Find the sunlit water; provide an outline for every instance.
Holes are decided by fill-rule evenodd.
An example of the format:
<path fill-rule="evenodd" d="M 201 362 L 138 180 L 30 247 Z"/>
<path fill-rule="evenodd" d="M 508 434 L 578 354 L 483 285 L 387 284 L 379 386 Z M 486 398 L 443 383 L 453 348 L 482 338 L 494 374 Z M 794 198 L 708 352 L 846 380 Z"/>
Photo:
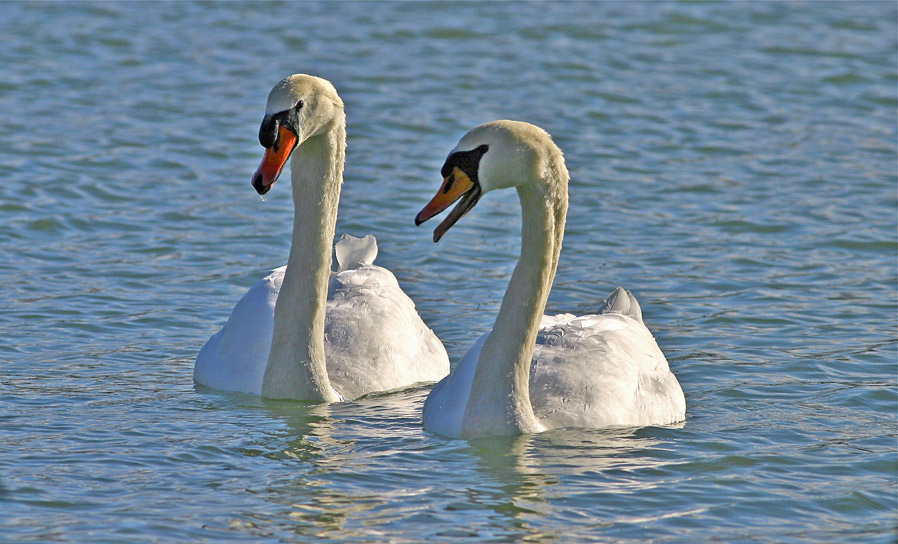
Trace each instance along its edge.
<path fill-rule="evenodd" d="M 896 106 L 896 7 L 894 3 L 715 3 L 363 4 L 0 3 L 0 309 L 0 541 L 91 541 L 504 542 L 657 541 L 895 542 L 896 534 Z M 439 186 L 439 166 L 463 132 L 496 117 L 526 120 L 547 128 L 565 152 L 572 177 L 567 237 L 548 311 L 591 312 L 617 284 L 633 289 L 688 398 L 687 422 L 674 428 L 559 431 L 507 440 L 449 441 L 422 432 L 419 417 L 427 386 L 330 406 L 281 403 L 196 388 L 192 382 L 193 357 L 251 283 L 286 261 L 293 206 L 284 180 L 261 202 L 248 181 L 262 154 L 256 138 L 268 89 L 293 71 L 331 78 L 347 103 L 350 147 L 337 233 L 376 234 L 381 245 L 379 263 L 392 269 L 456 361 L 492 322 L 518 252 L 519 212 L 514 193 L 490 194 L 437 245 L 411 219 Z"/>

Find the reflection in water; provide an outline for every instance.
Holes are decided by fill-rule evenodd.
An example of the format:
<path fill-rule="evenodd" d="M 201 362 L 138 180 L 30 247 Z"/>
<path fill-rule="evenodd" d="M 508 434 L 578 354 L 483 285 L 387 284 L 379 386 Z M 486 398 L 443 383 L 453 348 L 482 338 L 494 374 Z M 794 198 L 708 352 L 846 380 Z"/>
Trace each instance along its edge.
<path fill-rule="evenodd" d="M 572 535 L 540 522 L 548 517 L 582 523 L 586 515 L 591 526 L 637 526 L 644 517 L 639 509 L 624 506 L 636 492 L 665 496 L 672 481 L 662 476 L 675 470 L 671 465 L 682 461 L 667 448 L 668 437 L 675 438 L 677 430 L 660 428 L 588 430 L 562 429 L 534 435 L 473 440 L 448 440 L 420 431 L 421 411 L 428 387 L 366 397 L 351 403 L 319 404 L 262 400 L 238 395 L 243 407 L 266 421 L 260 426 L 272 430 L 255 447 L 244 450 L 244 454 L 269 460 L 264 476 L 246 491 L 265 499 L 270 508 L 235 513 L 229 524 L 232 530 L 259 536 L 288 533 L 308 539 L 345 540 L 357 537 L 387 539 L 396 534 L 429 535 L 434 538 L 466 538 L 542 542 Z M 678 509 L 653 506 L 653 512 L 668 517 L 683 515 Z"/>
<path fill-rule="evenodd" d="M 264 406 L 269 415 L 283 421 L 286 425 L 285 435 L 290 440 L 284 445 L 266 455 L 270 458 L 286 458 L 309 462 L 316 464 L 319 457 L 321 457 L 331 439 L 330 432 L 334 422 L 330 417 L 330 405 L 318 403 L 304 403 L 292 401 L 279 401 L 263 400 Z"/>
<path fill-rule="evenodd" d="M 526 452 L 533 438 L 530 434 L 513 437 L 485 438 L 469 441 L 466 453 L 474 458 L 477 470 L 482 476 L 479 485 L 469 490 L 469 500 L 479 510 L 490 509 L 499 516 L 491 521 L 493 525 L 499 524 L 516 535 L 527 535 L 527 541 L 540 541 L 557 536 L 538 531 L 528 523 L 528 515 L 540 516 L 551 507 L 545 499 L 543 490 L 559 483 L 558 479 L 542 471 L 538 465 L 530 462 Z"/>
<path fill-rule="evenodd" d="M 415 496 L 422 496 L 426 489 L 408 483 L 423 483 L 427 478 L 408 480 L 415 475 L 395 469 L 396 461 L 407 454 L 405 443 L 411 440 L 421 443 L 420 412 L 426 390 L 415 389 L 393 394 L 375 394 L 350 403 L 308 404 L 289 402 L 264 402 L 267 414 L 286 423 L 286 433 L 273 437 L 266 458 L 284 461 L 280 472 L 282 476 L 265 489 L 265 497 L 279 506 L 271 515 L 246 514 L 258 522 L 288 524 L 292 533 L 318 538 L 343 540 L 351 536 L 371 535 L 371 530 L 357 525 L 361 520 L 382 517 L 391 520 L 414 514 Z"/>
<path fill-rule="evenodd" d="M 272 435 L 251 454 L 277 463 L 258 492 L 273 507 L 269 510 L 239 513 L 232 524 L 234 530 L 256 532 L 261 535 L 284 531 L 307 538 L 344 540 L 356 537 L 382 537 L 409 532 L 440 538 L 494 538 L 537 542 L 555 540 L 563 535 L 539 522 L 547 517 L 581 516 L 583 505 L 596 496 L 621 498 L 647 486 L 662 485 L 664 481 L 635 477 L 638 472 L 658 469 L 674 461 L 666 455 L 661 429 L 557 430 L 537 435 L 470 440 L 447 440 L 420 431 L 420 413 L 429 388 L 419 388 L 331 405 L 260 401 L 253 408 L 282 424 L 282 431 Z M 609 519 L 597 519 L 593 522 L 604 525 L 625 522 L 609 513 Z M 460 514 L 466 523 L 457 523 Z"/>
<path fill-rule="evenodd" d="M 651 436 L 638 436 L 640 430 L 629 428 L 601 430 L 561 429 L 540 434 L 503 438 L 489 438 L 470 441 L 467 452 L 475 458 L 478 470 L 482 475 L 481 484 L 470 490 L 471 502 L 490 508 L 505 519 L 508 529 L 513 529 L 517 535 L 530 541 L 554 540 L 564 535 L 537 530 L 538 521 L 547 514 L 561 515 L 571 494 L 572 485 L 585 475 L 591 479 L 590 492 L 615 493 L 629 493 L 627 482 L 613 482 L 606 477 L 603 484 L 595 476 L 605 471 L 637 471 L 660 467 L 671 462 L 653 455 L 652 451 L 664 442 Z M 642 480 L 630 480 L 629 485 L 643 486 L 647 483 Z M 613 524 L 616 520 L 596 520 L 596 523 Z M 569 506 L 575 507 L 575 499 Z"/>

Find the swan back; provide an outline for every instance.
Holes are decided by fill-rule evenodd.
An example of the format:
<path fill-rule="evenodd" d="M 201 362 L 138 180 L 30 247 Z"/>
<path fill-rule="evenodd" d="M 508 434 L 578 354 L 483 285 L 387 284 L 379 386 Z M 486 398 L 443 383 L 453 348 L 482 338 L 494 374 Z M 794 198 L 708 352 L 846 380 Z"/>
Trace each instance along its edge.
<path fill-rule="evenodd" d="M 332 275 L 329 286 L 324 330 L 327 347 L 327 369 L 334 387 L 344 398 L 355 398 L 374 391 L 385 391 L 420 382 L 434 382 L 445 376 L 449 370 L 448 354 L 437 337 L 418 316 L 414 303 L 402 290 L 394 274 L 388 270 L 372 263 L 377 255 L 377 242 L 372 234 L 359 238 L 344 234 L 335 246 L 338 268 Z"/>
<path fill-rule="evenodd" d="M 668 363 L 650 332 L 641 321 L 622 313 L 610 312 L 597 315 L 576 316 L 569 314 L 543 317 L 532 360 L 530 390 L 535 415 L 547 428 L 576 427 L 593 428 L 616 425 L 642 426 L 673 423 L 685 417 L 685 401 L 678 381 L 670 371 Z"/>

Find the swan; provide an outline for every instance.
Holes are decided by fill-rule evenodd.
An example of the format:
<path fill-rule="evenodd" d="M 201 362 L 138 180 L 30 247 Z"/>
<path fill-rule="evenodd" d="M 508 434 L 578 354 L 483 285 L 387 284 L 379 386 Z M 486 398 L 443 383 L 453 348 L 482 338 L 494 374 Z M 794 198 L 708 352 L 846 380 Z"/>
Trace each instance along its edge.
<path fill-rule="evenodd" d="M 504 120 L 477 126 L 463 137 L 442 166 L 443 186 L 414 219 L 417 226 L 459 201 L 434 232 L 435 243 L 489 191 L 515 187 L 522 209 L 522 234 L 521 253 L 491 331 L 481 336 L 454 369 L 432 389 L 423 406 L 423 429 L 450 438 L 471 438 L 541 432 L 548 429 L 566 427 L 644 426 L 674 423 L 685 419 L 685 398 L 677 380 L 649 330 L 644 325 L 639 304 L 633 295 L 618 286 L 595 315 L 543 315 L 560 254 L 568 202 L 568 173 L 562 153 L 545 130 L 527 123 Z"/>
<path fill-rule="evenodd" d="M 281 80 L 271 91 L 258 137 L 265 150 L 263 159 L 251 182 L 260 195 L 268 192 L 291 157 L 292 187 L 295 212 L 292 242 L 287 266 L 272 270 L 240 299 L 224 327 L 207 341 L 195 360 L 194 381 L 211 388 L 257 394 L 267 398 L 330 402 L 355 399 L 371 392 L 391 390 L 419 382 L 435 382 L 449 373 L 449 360 L 444 346 L 418 315 L 413 304 L 390 271 L 372 264 L 378 252 L 375 238 L 369 235 L 361 239 L 344 235 L 335 247 L 338 268 L 332 272 L 331 244 L 333 240 L 344 167 L 346 135 L 343 103 L 330 81 L 300 73 Z"/>

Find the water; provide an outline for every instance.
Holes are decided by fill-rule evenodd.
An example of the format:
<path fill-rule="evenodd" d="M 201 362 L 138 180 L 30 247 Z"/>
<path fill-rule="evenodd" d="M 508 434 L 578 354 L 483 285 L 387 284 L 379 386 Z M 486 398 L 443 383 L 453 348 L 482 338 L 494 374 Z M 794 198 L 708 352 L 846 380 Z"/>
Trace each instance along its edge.
<path fill-rule="evenodd" d="M 643 542 L 894 542 L 896 538 L 896 359 L 896 159 L 898 155 L 895 3 L 802 3 L 277 4 L 109 3 L 0 3 L 0 139 L 0 376 L 0 541 L 175 542 L 193 541 L 308 542 Z M 262 203 L 248 182 L 262 154 L 256 136 L 269 87 L 293 71 L 331 78 L 346 101 L 349 126 L 348 163 L 337 231 L 378 236 L 381 264 L 391 268 L 456 361 L 493 320 L 518 251 L 519 211 L 514 193 L 490 194 L 437 245 L 411 219 L 439 186 L 439 166 L 462 133 L 482 121 L 510 117 L 545 126 L 565 152 L 573 178 L 567 237 L 548 311 L 590 312 L 618 283 L 634 290 L 687 395 L 688 421 L 675 428 L 565 430 L 504 440 L 449 441 L 422 432 L 419 419 L 426 387 L 329 406 L 279 403 L 194 388 L 192 361 L 203 342 L 224 322 L 239 296 L 268 270 L 286 262 L 292 213 L 289 189 L 279 184 Z"/>

